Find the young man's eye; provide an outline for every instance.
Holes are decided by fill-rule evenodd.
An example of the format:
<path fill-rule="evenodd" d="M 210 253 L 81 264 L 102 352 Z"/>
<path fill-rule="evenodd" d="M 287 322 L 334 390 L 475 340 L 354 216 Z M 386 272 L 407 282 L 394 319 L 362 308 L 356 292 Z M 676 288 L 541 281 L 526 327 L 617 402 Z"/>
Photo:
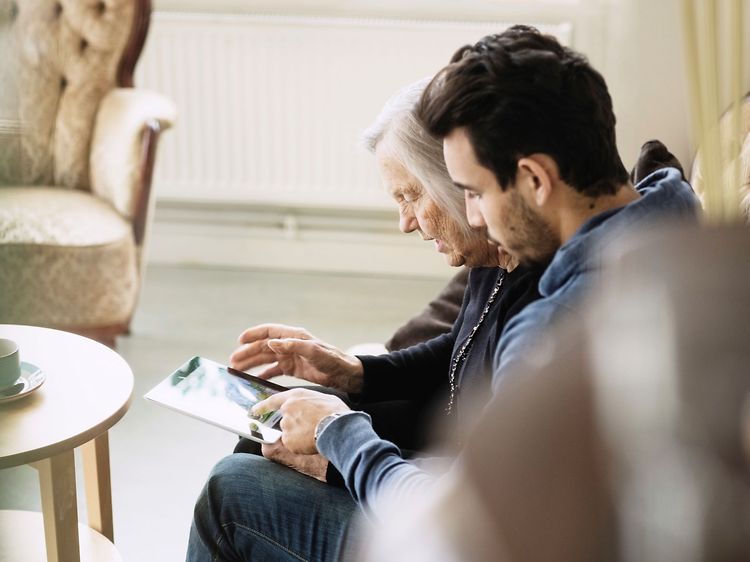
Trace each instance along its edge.
<path fill-rule="evenodd" d="M 481 197 L 482 196 L 478 193 L 472 191 L 468 191 L 468 189 L 465 193 L 467 198 L 470 199 L 480 199 Z"/>

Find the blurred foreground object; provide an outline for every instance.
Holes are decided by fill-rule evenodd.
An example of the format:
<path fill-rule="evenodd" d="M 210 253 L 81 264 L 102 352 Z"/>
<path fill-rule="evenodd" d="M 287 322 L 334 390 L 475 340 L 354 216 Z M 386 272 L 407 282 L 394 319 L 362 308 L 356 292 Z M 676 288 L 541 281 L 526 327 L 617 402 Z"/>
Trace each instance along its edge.
<path fill-rule="evenodd" d="M 602 281 L 602 292 L 588 320 L 591 342 L 591 359 L 604 433 L 615 459 L 613 477 L 620 521 L 621 560 L 629 561 L 679 560 L 683 562 L 750 560 L 750 454 L 744 447 L 750 428 L 743 417 L 750 395 L 750 229 L 741 227 L 666 230 L 634 236 L 610 255 L 612 263 Z"/>
<path fill-rule="evenodd" d="M 750 559 L 750 391 L 750 251 L 750 229 L 740 227 L 719 229 L 681 227 L 627 236 L 607 251 L 608 261 L 600 286 L 588 301 L 583 319 L 552 327 L 526 364 L 502 386 L 470 436 L 460 459 L 431 495 L 393 506 L 393 520 L 377 530 L 366 560 L 559 562 L 611 560 L 649 562 L 736 561 Z"/>
<path fill-rule="evenodd" d="M 171 126 L 176 114 L 172 102 L 158 94 L 132 89 L 132 75 L 147 33 L 150 14 L 150 0 L 115 0 L 107 2 L 91 2 L 40 0 L 0 0 L 0 245 L 0 323 L 32 324 L 78 332 L 113 346 L 116 335 L 126 332 L 133 313 L 141 280 L 141 264 L 150 200 L 151 182 L 157 140 L 161 131 Z"/>

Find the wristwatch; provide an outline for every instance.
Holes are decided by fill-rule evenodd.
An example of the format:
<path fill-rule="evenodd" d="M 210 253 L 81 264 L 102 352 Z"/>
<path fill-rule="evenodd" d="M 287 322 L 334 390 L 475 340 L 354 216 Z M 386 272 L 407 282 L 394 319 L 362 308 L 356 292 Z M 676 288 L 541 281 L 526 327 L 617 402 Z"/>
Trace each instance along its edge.
<path fill-rule="evenodd" d="M 318 423 L 315 429 L 314 434 L 314 442 L 317 443 L 318 437 L 322 432 L 332 421 L 341 416 L 351 412 L 337 412 L 328 415 L 322 418 Z"/>

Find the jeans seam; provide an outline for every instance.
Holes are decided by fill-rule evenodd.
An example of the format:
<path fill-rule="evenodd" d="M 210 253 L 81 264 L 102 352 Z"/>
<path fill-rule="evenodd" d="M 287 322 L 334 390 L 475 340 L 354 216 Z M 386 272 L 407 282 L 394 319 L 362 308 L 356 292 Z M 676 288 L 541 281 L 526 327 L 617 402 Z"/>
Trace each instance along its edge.
<path fill-rule="evenodd" d="M 220 533 L 215 542 L 215 548 L 214 555 L 212 561 L 213 562 L 219 562 L 219 552 L 220 546 L 223 541 L 224 536 Z"/>
<path fill-rule="evenodd" d="M 284 551 L 291 556 L 303 562 L 309 562 L 307 559 L 299 555 L 285 546 L 276 541 L 262 532 L 248 527 L 235 522 L 228 523 L 222 524 L 222 528 L 226 529 L 228 527 L 233 525 L 246 531 L 256 535 L 264 539 Z"/>

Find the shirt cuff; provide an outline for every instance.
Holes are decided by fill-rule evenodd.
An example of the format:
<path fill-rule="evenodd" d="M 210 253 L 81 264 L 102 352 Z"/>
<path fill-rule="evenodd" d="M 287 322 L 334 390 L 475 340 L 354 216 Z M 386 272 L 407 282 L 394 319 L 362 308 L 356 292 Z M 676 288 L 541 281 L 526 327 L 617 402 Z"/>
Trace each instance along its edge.
<path fill-rule="evenodd" d="M 371 417 L 367 413 L 359 411 L 351 411 L 345 413 L 329 422 L 320 432 L 316 442 L 316 446 L 320 454 L 331 460 L 332 455 L 342 443 L 342 442 L 350 432 L 350 428 L 363 424 L 371 426 L 372 422 Z"/>

